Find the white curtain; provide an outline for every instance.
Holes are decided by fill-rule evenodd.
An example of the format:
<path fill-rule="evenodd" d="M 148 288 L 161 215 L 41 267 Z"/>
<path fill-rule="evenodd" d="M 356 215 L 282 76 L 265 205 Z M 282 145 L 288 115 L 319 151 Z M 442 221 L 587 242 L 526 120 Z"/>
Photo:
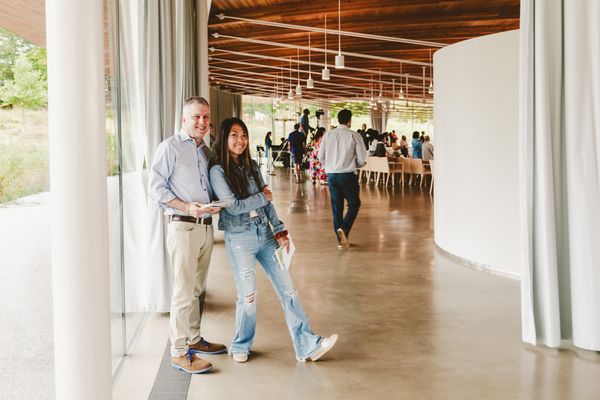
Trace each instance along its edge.
<path fill-rule="evenodd" d="M 152 162 L 157 145 L 178 130 L 182 103 L 189 96 L 198 94 L 195 88 L 207 79 L 199 79 L 196 63 L 198 52 L 197 47 L 198 25 L 207 30 L 207 21 L 201 22 L 196 21 L 196 0 L 183 0 L 175 2 L 164 0 L 154 0 L 120 1 L 120 78 L 121 97 L 119 111 L 122 128 L 123 212 L 123 251 L 126 310 L 130 312 L 140 311 L 167 312 L 170 307 L 172 275 L 164 240 L 166 236 L 166 225 L 163 212 L 147 200 L 147 168 Z M 197 0 L 204 6 L 205 0 Z"/>
<path fill-rule="evenodd" d="M 600 2 L 581 0 L 521 0 L 520 180 L 524 265 L 522 281 L 522 319 L 523 341 L 559 348 L 562 340 L 571 340 L 575 346 L 596 351 L 600 350 L 600 217 L 598 210 L 600 203 L 600 29 Z"/>

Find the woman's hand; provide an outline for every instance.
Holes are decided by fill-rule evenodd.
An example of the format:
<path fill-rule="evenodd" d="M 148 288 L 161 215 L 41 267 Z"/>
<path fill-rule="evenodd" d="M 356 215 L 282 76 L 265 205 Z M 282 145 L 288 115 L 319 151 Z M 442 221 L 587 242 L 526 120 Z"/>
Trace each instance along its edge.
<path fill-rule="evenodd" d="M 277 239 L 277 241 L 279 245 L 285 248 L 286 252 L 289 252 L 290 241 L 287 235 L 286 235 Z"/>
<path fill-rule="evenodd" d="M 272 201 L 273 200 L 273 196 L 272 193 L 268 187 L 269 186 L 265 186 L 262 190 L 263 193 L 268 201 Z"/>

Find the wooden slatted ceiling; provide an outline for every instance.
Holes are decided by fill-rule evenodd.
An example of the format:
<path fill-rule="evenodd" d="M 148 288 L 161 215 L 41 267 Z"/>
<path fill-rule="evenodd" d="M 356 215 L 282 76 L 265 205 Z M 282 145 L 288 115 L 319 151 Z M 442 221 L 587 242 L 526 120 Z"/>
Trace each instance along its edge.
<path fill-rule="evenodd" d="M 421 0 L 346 0 L 341 2 L 341 30 L 441 43 L 446 45 L 484 35 L 516 29 L 519 25 L 519 0 L 453 0 L 443 1 Z M 220 20 L 216 14 L 320 28 L 324 27 L 324 16 L 327 12 L 329 29 L 338 29 L 338 4 L 336 0 L 307 1 L 289 0 L 213 0 L 209 22 L 209 35 L 216 32 L 225 35 L 303 46 L 308 46 L 308 32 L 292 29 L 265 26 L 229 19 Z M 274 79 L 257 74 L 275 75 L 278 71 L 265 66 L 272 66 L 289 68 L 289 61 L 278 61 L 224 53 L 219 50 L 249 53 L 266 56 L 296 59 L 297 50 L 293 49 L 242 42 L 234 39 L 209 37 L 209 46 L 216 49 L 211 55 L 220 54 L 209 61 L 209 66 L 229 69 L 230 81 L 261 84 L 250 79 L 262 80 L 265 87 L 274 87 Z M 334 68 L 334 54 L 327 54 L 328 67 L 333 75 L 341 75 L 341 79 L 332 75 L 331 83 L 357 88 L 345 90 L 348 97 L 355 97 L 357 93 L 371 92 L 369 79 L 379 80 L 378 71 L 400 74 L 400 63 L 346 56 L 346 67 L 364 69 L 360 71 L 340 70 Z M 342 51 L 424 62 L 430 62 L 430 51 L 434 53 L 437 48 L 408 44 L 342 36 Z M 321 87 L 344 91 L 344 88 L 321 85 L 320 73 L 322 66 L 312 66 L 312 76 L 315 81 L 315 90 L 305 90 L 306 73 L 301 74 L 304 98 L 325 97 L 332 93 L 320 92 Z M 408 88 L 412 97 L 422 97 L 423 80 L 411 78 L 408 84 L 419 86 Z M 422 66 L 404 64 L 401 72 L 422 77 Z M 324 48 L 324 34 L 311 32 L 311 47 Z M 382 75 L 385 91 L 391 97 L 392 79 L 396 79 L 396 92 L 401 78 Z M 227 79 L 215 75 L 211 82 L 220 81 L 220 86 L 233 90 L 239 90 L 244 84 L 226 84 Z M 338 35 L 327 34 L 327 49 L 338 51 Z M 311 62 L 323 64 L 325 58 L 323 53 L 311 51 Z M 265 65 L 261 67 L 229 63 L 222 60 L 228 60 Z M 299 66 L 294 62 L 291 68 L 308 72 L 308 65 Z M 308 61 L 308 52 L 300 50 L 300 60 Z M 289 81 L 289 72 L 285 71 L 284 83 Z M 239 70 L 258 73 L 254 75 L 237 72 Z M 431 70 L 426 68 L 427 77 L 431 76 Z M 375 84 L 375 91 L 379 92 L 379 85 Z"/>

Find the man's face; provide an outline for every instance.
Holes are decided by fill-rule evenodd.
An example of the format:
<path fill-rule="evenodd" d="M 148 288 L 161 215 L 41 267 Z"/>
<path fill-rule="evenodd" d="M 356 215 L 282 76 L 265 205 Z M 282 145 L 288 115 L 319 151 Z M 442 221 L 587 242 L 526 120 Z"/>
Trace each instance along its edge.
<path fill-rule="evenodd" d="M 192 138 L 198 141 L 203 139 L 204 135 L 208 132 L 210 121 L 210 111 L 209 107 L 203 104 L 195 103 L 185 106 L 182 118 L 182 127 L 187 134 Z"/>

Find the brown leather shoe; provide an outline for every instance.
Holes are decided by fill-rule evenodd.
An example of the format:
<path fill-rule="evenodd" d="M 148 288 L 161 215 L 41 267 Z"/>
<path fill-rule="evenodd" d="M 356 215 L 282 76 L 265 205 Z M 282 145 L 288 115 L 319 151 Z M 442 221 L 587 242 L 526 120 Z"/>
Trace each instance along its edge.
<path fill-rule="evenodd" d="M 195 355 L 189 353 L 179 357 L 172 357 L 172 367 L 191 374 L 197 374 L 206 372 L 212 369 L 212 364 L 209 362 L 195 356 Z"/>
<path fill-rule="evenodd" d="M 190 353 L 213 354 L 220 354 L 225 352 L 228 350 L 224 344 L 216 343 L 211 343 L 201 338 L 199 342 L 195 344 L 189 345 L 189 349 Z"/>

